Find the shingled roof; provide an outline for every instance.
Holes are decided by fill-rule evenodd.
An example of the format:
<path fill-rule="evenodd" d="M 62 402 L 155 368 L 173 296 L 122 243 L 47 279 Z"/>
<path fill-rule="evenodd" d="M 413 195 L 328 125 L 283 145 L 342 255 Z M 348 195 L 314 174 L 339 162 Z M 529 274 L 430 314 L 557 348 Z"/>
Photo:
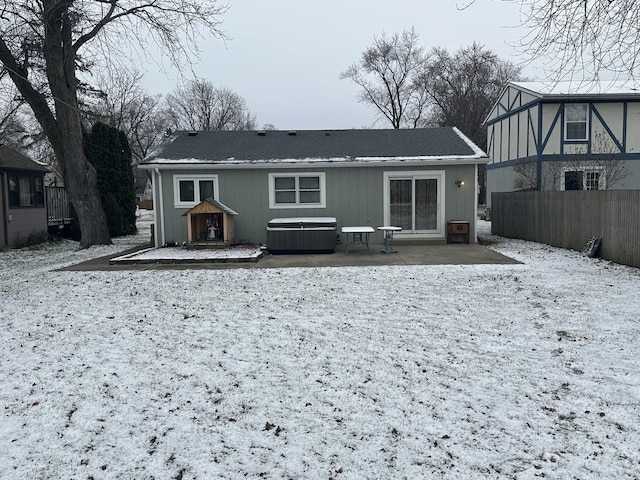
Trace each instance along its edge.
<path fill-rule="evenodd" d="M 486 158 L 485 154 L 458 130 L 450 127 L 420 129 L 378 129 L 275 131 L 218 131 L 178 132 L 173 135 L 155 152 L 146 159 L 143 164 L 223 163 L 228 164 L 293 162 L 349 162 L 402 159 L 447 158 L 464 158 L 475 159 Z"/>
<path fill-rule="evenodd" d="M 7 146 L 0 143 L 0 169 L 5 170 L 16 170 L 36 172 L 48 172 L 49 170 L 43 165 L 32 160 L 26 156 Z"/>

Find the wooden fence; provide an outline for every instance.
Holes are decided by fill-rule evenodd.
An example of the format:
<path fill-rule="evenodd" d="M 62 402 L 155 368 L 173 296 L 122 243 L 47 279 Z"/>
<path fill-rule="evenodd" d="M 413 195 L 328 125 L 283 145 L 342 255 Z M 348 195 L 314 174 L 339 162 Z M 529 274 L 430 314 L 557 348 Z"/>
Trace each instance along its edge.
<path fill-rule="evenodd" d="M 491 193 L 492 233 L 500 236 L 534 241 L 568 249 L 583 250 L 592 236 L 601 239 L 600 256 L 611 261 L 640 268 L 640 190 L 607 190 L 605 191 L 560 191 Z"/>
<path fill-rule="evenodd" d="M 64 187 L 46 187 L 47 207 L 48 226 L 62 226 L 70 224 L 73 218 L 68 193 Z"/>

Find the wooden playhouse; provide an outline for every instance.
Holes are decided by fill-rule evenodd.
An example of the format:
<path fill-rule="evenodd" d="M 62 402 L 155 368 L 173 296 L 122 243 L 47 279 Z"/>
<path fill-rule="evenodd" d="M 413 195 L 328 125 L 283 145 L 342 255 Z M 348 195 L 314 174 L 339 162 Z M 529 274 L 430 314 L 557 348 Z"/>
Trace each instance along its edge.
<path fill-rule="evenodd" d="M 184 214 L 187 218 L 188 237 L 188 241 L 191 246 L 198 247 L 216 246 L 217 247 L 227 246 L 234 242 L 234 218 L 238 213 L 213 198 L 207 198 Z"/>

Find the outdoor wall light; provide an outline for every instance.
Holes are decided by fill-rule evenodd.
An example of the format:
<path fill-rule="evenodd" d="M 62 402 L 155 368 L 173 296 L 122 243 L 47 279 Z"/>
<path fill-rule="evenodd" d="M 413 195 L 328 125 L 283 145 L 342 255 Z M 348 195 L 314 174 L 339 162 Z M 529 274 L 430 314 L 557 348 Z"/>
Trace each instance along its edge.
<path fill-rule="evenodd" d="M 458 180 L 456 180 L 455 183 L 458 187 L 459 189 L 463 184 L 464 186 L 464 181 Z"/>

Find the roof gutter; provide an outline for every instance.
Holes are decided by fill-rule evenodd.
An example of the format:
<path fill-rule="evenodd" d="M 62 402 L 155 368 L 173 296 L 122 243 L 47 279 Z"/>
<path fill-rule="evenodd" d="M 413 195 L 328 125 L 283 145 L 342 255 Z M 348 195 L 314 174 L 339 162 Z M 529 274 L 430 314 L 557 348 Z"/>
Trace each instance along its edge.
<path fill-rule="evenodd" d="M 310 168 L 328 167 L 333 168 L 363 168 L 375 166 L 381 167 L 402 166 L 418 167 L 423 166 L 436 166 L 468 164 L 487 164 L 490 160 L 483 151 L 481 156 L 477 155 L 450 157 L 430 157 L 429 159 L 412 157 L 387 159 L 364 157 L 357 157 L 347 160 L 341 159 L 329 160 L 321 159 L 313 161 L 305 160 L 259 161 L 222 161 L 194 159 L 161 160 L 157 162 L 138 166 L 143 169 L 166 170 L 188 170 L 209 169 L 213 168 L 221 170 L 240 169 L 257 169 Z"/>

